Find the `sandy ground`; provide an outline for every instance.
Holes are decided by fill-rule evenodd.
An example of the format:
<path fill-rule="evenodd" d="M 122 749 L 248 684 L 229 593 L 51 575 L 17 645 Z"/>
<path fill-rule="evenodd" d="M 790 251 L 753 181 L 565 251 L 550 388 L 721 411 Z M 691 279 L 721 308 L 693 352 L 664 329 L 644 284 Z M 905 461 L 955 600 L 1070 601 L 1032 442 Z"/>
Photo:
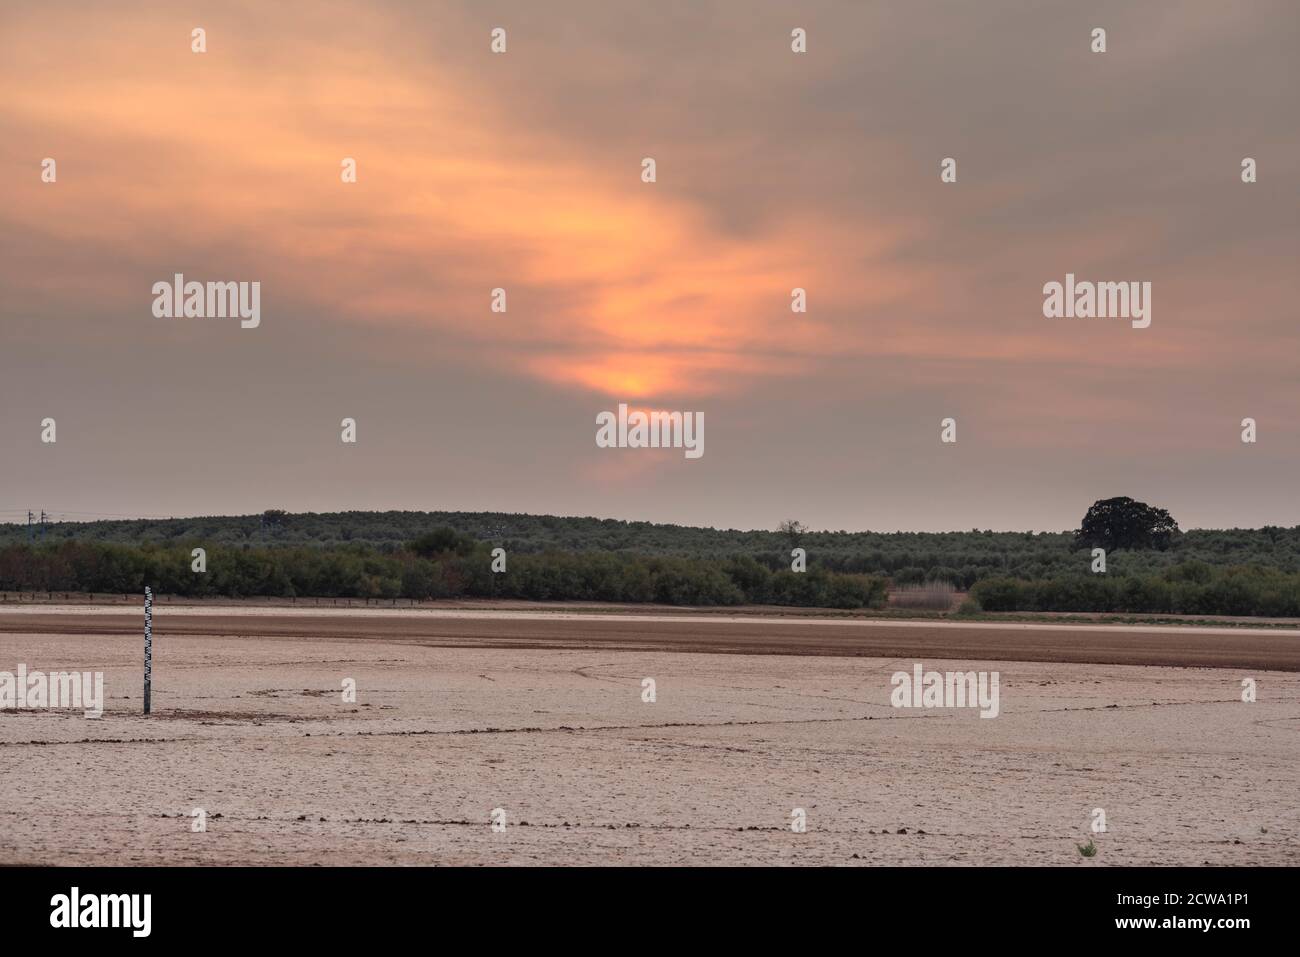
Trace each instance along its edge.
<path fill-rule="evenodd" d="M 154 715 L 142 717 L 139 616 L 44 608 L 0 611 L 0 668 L 103 670 L 109 701 L 103 719 L 43 711 L 0 711 L 0 864 L 1045 864 L 1300 864 L 1300 639 L 1293 635 L 1065 627 L 1024 629 L 641 618 L 343 613 L 160 611 L 155 620 Z M 972 711 L 891 708 L 890 675 L 919 661 L 928 669 L 999 671 L 1001 715 L 988 721 Z M 1243 677 L 1258 681 L 1258 702 L 1240 701 Z M 1107 832 L 1090 834 L 1092 809 L 1105 809 Z M 190 811 L 207 810 L 207 832 L 192 832 Z M 807 833 L 790 830 L 793 809 L 806 809 Z M 645 677 L 656 679 L 657 702 L 641 701 Z M 341 700 L 344 678 L 356 680 L 357 703 Z M 1074 848 L 1092 836 L 1099 850 L 1089 861 Z M 505 810 L 505 831 L 490 828 L 493 808 Z"/>

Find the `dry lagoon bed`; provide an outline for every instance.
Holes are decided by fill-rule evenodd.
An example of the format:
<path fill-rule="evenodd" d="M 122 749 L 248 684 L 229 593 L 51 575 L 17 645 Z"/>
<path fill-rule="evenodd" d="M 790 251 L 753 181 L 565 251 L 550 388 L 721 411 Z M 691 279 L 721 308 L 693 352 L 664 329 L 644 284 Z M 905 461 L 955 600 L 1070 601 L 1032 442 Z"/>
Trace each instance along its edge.
<path fill-rule="evenodd" d="M 1300 862 L 1300 655 L 1270 647 L 1280 669 L 1184 666 L 1000 659 L 999 633 L 934 627 L 905 635 L 907 658 L 880 653 L 877 633 L 785 622 L 771 635 L 815 629 L 813 652 L 796 640 L 774 644 L 760 623 L 646 619 L 622 642 L 619 624 L 546 618 L 403 616 L 341 611 L 312 618 L 289 612 L 161 611 L 155 619 L 154 714 L 142 717 L 139 623 L 127 614 L 50 608 L 0 611 L 0 669 L 103 670 L 108 701 L 102 719 L 51 711 L 0 711 L 0 864 L 854 864 L 1009 864 L 1091 866 L 1110 864 L 1291 864 Z M 981 720 L 975 710 L 891 708 L 891 675 L 919 661 L 928 669 L 1000 672 L 1000 716 Z M 684 653 L 673 629 L 731 628 L 704 653 Z M 1047 633 L 1045 647 L 1088 640 L 1082 632 Z M 1254 662 L 1247 635 L 1220 638 Z M 1240 700 L 1245 676 L 1258 682 L 1258 702 Z M 793 809 L 806 810 L 806 833 L 791 830 Z M 1089 829 L 1095 807 L 1105 811 L 1106 833 Z M 655 679 L 657 701 L 641 700 L 645 677 Z M 343 679 L 356 680 L 356 703 L 343 701 Z M 192 831 L 193 809 L 206 811 L 206 832 Z M 1099 851 L 1087 860 L 1075 848 L 1091 838 Z M 495 808 L 505 810 L 505 830 L 490 827 Z M 843 657 L 821 647 L 842 634 Z M 1172 629 L 1165 642 L 1175 658 L 1181 637 Z M 927 635 L 942 657 L 923 654 Z M 971 657 L 950 656 L 965 641 Z"/>

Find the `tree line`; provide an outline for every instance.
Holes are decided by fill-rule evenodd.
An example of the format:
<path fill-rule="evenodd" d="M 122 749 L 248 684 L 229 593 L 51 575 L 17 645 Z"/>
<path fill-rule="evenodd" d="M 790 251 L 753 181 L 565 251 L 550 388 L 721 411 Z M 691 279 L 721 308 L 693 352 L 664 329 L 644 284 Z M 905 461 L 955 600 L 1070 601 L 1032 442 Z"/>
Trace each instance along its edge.
<path fill-rule="evenodd" d="M 1109 612 L 1146 614 L 1300 617 L 1300 573 L 1288 573 L 1258 565 L 1217 567 L 1198 561 L 1180 563 L 1156 574 L 1116 575 L 1080 574 L 1028 580 L 1000 576 L 983 579 L 974 586 L 970 596 L 980 610 L 996 612 Z"/>
<path fill-rule="evenodd" d="M 886 533 L 812 532 L 795 519 L 782 522 L 775 532 L 722 530 L 608 520 L 485 513 L 350 512 L 316 515 L 269 510 L 257 516 L 54 524 L 47 540 L 33 544 L 17 534 L 24 526 L 0 526 L 0 590 L 137 592 L 148 584 L 160 593 L 183 596 L 381 598 L 508 598 L 706 605 L 765 604 L 874 609 L 885 604 L 889 589 L 930 585 L 971 591 L 969 609 L 996 612 L 1119 612 L 1123 613 L 1300 616 L 1300 527 L 1181 531 L 1169 512 L 1123 496 L 1094 502 L 1075 533 L 998 532 Z M 206 548 L 210 570 L 197 575 L 190 567 L 190 549 Z M 493 573 L 491 559 L 497 548 L 508 554 L 508 572 Z M 807 572 L 791 570 L 793 549 L 806 551 Z"/>
<path fill-rule="evenodd" d="M 810 568 L 805 574 L 769 567 L 746 555 L 719 562 L 695 558 L 555 551 L 506 555 L 506 571 L 494 574 L 490 546 L 448 530 L 386 552 L 364 545 L 333 547 L 206 547 L 206 572 L 192 571 L 191 543 L 126 545 L 96 542 L 0 546 L 0 591 L 138 593 L 147 585 L 160 594 L 188 597 L 294 597 L 439 599 L 470 598 L 622 602 L 701 606 L 763 604 L 854 609 L 883 607 L 888 587 L 885 578 Z"/>
<path fill-rule="evenodd" d="M 1048 579 L 1087 572 L 1090 544 L 1108 548 L 1108 572 L 1119 576 L 1156 575 L 1182 562 L 1200 561 L 1219 566 L 1257 564 L 1287 572 L 1300 572 L 1300 526 L 1221 530 L 1162 528 L 1157 523 L 1135 539 L 1118 523 L 1117 534 L 1066 532 L 1002 532 L 987 530 L 945 533 L 810 531 L 793 521 L 774 531 L 742 531 L 599 519 L 495 513 L 419 512 L 288 513 L 272 509 L 259 515 L 47 524 L 43 543 L 82 542 L 169 546 L 193 542 L 209 548 L 313 547 L 331 550 L 363 545 L 380 554 L 399 554 L 413 540 L 442 526 L 480 542 L 505 548 L 511 556 L 558 553 L 605 553 L 639 558 L 672 557 L 720 562 L 747 555 L 772 570 L 789 567 L 791 547 L 805 547 L 811 569 L 888 578 L 898 585 L 945 581 L 964 591 L 985 578 Z M 0 525 L 0 546 L 26 544 L 30 531 L 23 525 Z M 1121 500 L 1106 500 L 1106 514 L 1095 516 L 1108 527 L 1127 516 Z M 1080 532 L 1093 532 L 1088 516 Z"/>
<path fill-rule="evenodd" d="M 808 572 L 800 573 L 741 554 L 721 560 L 586 552 L 507 553 L 505 573 L 492 573 L 490 547 L 448 530 L 442 543 L 417 540 L 398 550 L 382 551 L 363 545 L 335 547 L 214 547 L 206 550 L 207 572 L 192 572 L 191 544 L 162 546 L 80 542 L 0 546 L 0 591 L 139 594 L 147 584 L 157 593 L 185 597 L 303 597 L 380 599 L 508 598 L 541 601 L 595 601 L 703 606 L 758 604 L 855 609 L 884 607 L 889 589 L 902 583 L 882 576 L 840 572 L 810 562 Z M 999 575 L 980 579 L 971 590 L 972 607 L 990 612 L 1116 612 L 1142 614 L 1235 615 L 1300 617 L 1300 575 L 1260 565 L 1220 566 L 1189 560 L 1153 573 L 1068 574 L 1029 579 Z"/>

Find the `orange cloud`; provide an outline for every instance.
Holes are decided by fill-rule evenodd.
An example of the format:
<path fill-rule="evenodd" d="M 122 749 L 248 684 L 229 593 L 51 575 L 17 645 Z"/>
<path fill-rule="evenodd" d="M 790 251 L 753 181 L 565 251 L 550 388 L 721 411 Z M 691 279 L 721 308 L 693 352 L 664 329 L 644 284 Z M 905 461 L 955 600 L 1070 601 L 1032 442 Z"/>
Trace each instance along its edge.
<path fill-rule="evenodd" d="M 347 31 L 268 12 L 259 26 L 272 49 L 235 47 L 230 38 L 249 33 L 210 27 L 208 54 L 189 53 L 187 27 L 169 18 L 133 26 L 128 43 L 108 11 L 91 8 L 63 18 L 19 18 L 3 42 L 1 74 L 18 93 L 0 106 L 0 118 L 26 142 L 50 142 L 66 158 L 57 191 L 27 187 L 4 214 L 11 226 L 49 237 L 66 249 L 119 250 L 160 273 L 195 273 L 218 258 L 258 274 L 236 277 L 262 280 L 269 309 L 281 309 L 428 332 L 431 344 L 498 373 L 529 375 L 559 387 L 623 398 L 682 397 L 734 392 L 773 377 L 808 373 L 822 356 L 871 352 L 889 335 L 877 323 L 831 323 L 823 317 L 889 307 L 923 285 L 902 266 L 872 269 L 904 236 L 896 226 L 837 222 L 797 212 L 745 235 L 721 232 L 702 211 L 663 186 L 641 183 L 638 155 L 616 170 L 595 163 L 582 149 L 513 125 L 460 78 L 431 61 L 416 63 L 391 53 L 399 27 L 372 10 L 347 17 Z M 96 304 L 123 311 L 147 309 L 146 294 L 103 275 Z M 511 296 L 506 316 L 489 312 L 490 289 L 500 286 Z M 794 315 L 788 305 L 793 287 L 807 288 L 811 312 Z M 358 160 L 358 183 L 340 183 L 342 157 Z M 63 37 L 56 61 L 50 62 L 50 34 Z M 141 59 L 140 46 L 167 53 Z"/>

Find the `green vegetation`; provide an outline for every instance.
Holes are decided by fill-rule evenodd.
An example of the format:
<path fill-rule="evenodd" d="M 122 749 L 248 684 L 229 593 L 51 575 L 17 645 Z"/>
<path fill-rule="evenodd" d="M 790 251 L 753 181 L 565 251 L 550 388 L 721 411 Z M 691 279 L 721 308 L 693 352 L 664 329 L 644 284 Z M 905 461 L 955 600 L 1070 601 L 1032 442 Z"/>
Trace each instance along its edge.
<path fill-rule="evenodd" d="M 290 514 L 276 510 L 253 516 L 63 523 L 48 525 L 43 541 L 29 543 L 25 525 L 0 525 L 0 591 L 137 592 L 147 583 L 163 594 L 183 595 L 423 598 L 482 597 L 723 605 L 755 603 L 846 608 L 881 607 L 886 589 L 936 585 L 972 592 L 959 613 L 1034 612 L 1300 616 L 1300 527 L 1180 531 L 1167 512 L 1122 498 L 1094 504 L 1078 533 L 993 532 L 899 533 L 810 531 L 792 519 L 774 531 L 736 531 L 596 519 L 486 513 L 368 512 Z M 1089 546 L 1100 540 L 1147 547 L 1108 547 L 1106 574 L 1091 574 Z M 509 554 L 506 574 L 491 574 L 490 549 L 500 546 Z M 807 549 L 808 573 L 790 572 L 790 548 Z M 190 572 L 190 548 L 207 549 L 207 574 Z M 908 599 L 937 589 L 920 587 L 907 591 Z"/>
<path fill-rule="evenodd" d="M 779 561 L 788 569 L 792 535 L 777 531 L 741 531 L 595 519 L 496 513 L 421 512 L 363 512 L 286 514 L 277 512 L 252 516 L 59 523 L 46 526 L 45 544 L 65 541 L 171 545 L 193 543 L 211 549 L 217 546 L 369 546 L 379 551 L 393 551 L 439 528 L 449 528 L 478 542 L 506 548 L 510 555 L 551 551 L 682 557 L 716 560 L 745 555 L 767 563 Z M 897 584 L 949 581 L 963 591 L 984 577 L 1006 576 L 1030 580 L 1088 571 L 1089 555 L 1070 532 L 999 532 L 978 530 L 940 533 L 820 532 L 798 529 L 796 544 L 807 549 L 810 564 L 831 570 L 889 575 Z M 1217 566 L 1259 564 L 1285 572 L 1300 572 L 1300 527 L 1179 531 L 1164 550 L 1118 550 L 1107 555 L 1109 575 L 1154 573 L 1192 559 Z M 28 530 L 23 524 L 0 524 L 0 546 L 27 543 Z"/>
<path fill-rule="evenodd" d="M 1137 574 L 1118 577 L 1086 574 L 1054 577 L 1035 581 L 1001 577 L 983 579 L 974 586 L 971 596 L 985 612 L 1118 612 L 1146 614 L 1300 617 L 1300 574 L 1283 572 L 1257 564 L 1218 568 L 1196 560 L 1174 565 L 1154 574 Z"/>
<path fill-rule="evenodd" d="M 320 547 L 288 546 L 207 547 L 207 573 L 191 572 L 191 545 L 125 545 L 90 542 L 0 546 L 0 591 L 138 593 L 148 584 L 158 593 L 190 597 L 320 597 L 433 599 L 466 597 L 623 602 L 710 606 L 755 603 L 852 609 L 884 606 L 887 584 L 884 578 L 811 569 L 806 574 L 771 569 L 746 556 L 720 562 L 678 557 L 651 557 L 593 552 L 546 552 L 509 555 L 506 573 L 492 574 L 490 547 L 446 528 L 421 536 L 407 548 L 380 551 L 367 545 Z"/>

